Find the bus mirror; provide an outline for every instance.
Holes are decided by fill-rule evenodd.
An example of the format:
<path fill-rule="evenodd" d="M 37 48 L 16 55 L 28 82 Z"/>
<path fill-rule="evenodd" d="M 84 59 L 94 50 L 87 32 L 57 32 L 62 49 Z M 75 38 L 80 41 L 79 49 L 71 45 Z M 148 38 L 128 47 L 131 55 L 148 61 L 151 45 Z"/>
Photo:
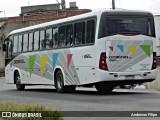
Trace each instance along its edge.
<path fill-rule="evenodd" d="M 6 49 L 6 44 L 3 44 L 3 50 L 5 53 Z"/>

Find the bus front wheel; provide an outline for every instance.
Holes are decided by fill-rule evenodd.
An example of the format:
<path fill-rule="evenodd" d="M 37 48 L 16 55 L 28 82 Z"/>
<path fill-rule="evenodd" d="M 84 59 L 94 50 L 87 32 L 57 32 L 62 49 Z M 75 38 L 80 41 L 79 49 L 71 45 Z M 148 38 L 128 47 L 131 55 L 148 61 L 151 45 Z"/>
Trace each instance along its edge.
<path fill-rule="evenodd" d="M 76 87 L 77 86 L 64 86 L 64 82 L 63 75 L 61 71 L 62 70 L 58 70 L 56 74 L 55 81 L 55 86 L 58 93 L 72 92 L 74 92 Z"/>
<path fill-rule="evenodd" d="M 25 89 L 25 85 L 20 83 L 22 82 L 21 81 L 20 74 L 17 72 L 15 76 L 15 82 L 17 90 L 19 90 L 20 91 Z"/>
<path fill-rule="evenodd" d="M 114 85 L 113 84 L 103 83 L 97 83 L 95 86 L 97 90 L 100 94 L 105 94 L 109 93 L 114 89 Z"/>

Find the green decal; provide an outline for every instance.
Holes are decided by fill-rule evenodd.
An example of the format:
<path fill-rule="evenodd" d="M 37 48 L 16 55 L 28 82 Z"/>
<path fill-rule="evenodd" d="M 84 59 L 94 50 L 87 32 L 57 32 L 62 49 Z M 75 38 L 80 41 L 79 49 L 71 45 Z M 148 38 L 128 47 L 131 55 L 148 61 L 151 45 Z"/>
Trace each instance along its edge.
<path fill-rule="evenodd" d="M 48 56 L 42 56 L 40 59 L 40 73 L 42 77 L 44 73 L 44 69 L 48 58 L 46 57 Z"/>
<path fill-rule="evenodd" d="M 30 78 L 33 70 L 33 69 L 36 58 L 35 54 L 34 56 L 29 56 L 29 64 L 30 76 Z"/>
<path fill-rule="evenodd" d="M 141 49 L 146 53 L 146 55 L 150 57 L 151 54 L 150 49 L 150 45 L 140 45 Z"/>

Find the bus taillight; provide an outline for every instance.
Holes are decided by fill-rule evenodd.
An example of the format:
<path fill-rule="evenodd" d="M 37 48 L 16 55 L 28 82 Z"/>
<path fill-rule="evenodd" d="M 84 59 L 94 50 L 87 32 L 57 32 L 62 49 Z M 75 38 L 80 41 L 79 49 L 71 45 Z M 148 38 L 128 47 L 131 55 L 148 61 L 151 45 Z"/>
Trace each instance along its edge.
<path fill-rule="evenodd" d="M 106 61 L 106 53 L 104 51 L 103 54 L 102 52 L 100 56 L 99 67 L 100 69 L 108 71 L 108 69 Z"/>
<path fill-rule="evenodd" d="M 156 62 L 157 59 L 156 52 L 153 52 L 153 59 L 152 70 L 155 69 L 156 69 L 157 65 L 157 60 Z"/>

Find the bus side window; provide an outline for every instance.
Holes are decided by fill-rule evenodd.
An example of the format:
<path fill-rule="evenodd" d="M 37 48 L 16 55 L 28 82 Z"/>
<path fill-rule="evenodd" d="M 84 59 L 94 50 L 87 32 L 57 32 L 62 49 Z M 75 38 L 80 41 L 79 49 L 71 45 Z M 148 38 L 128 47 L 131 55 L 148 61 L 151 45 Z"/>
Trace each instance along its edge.
<path fill-rule="evenodd" d="M 13 36 L 10 36 L 9 38 L 8 47 L 6 48 L 8 48 L 7 52 L 8 50 L 8 56 L 7 54 L 8 58 L 12 57 L 12 46 L 11 41 L 13 41 Z"/>
<path fill-rule="evenodd" d="M 75 45 L 83 45 L 85 40 L 85 22 L 80 22 L 82 23 L 76 23 L 74 27 L 74 39 L 75 37 L 74 41 L 75 39 Z"/>
<path fill-rule="evenodd" d="M 28 50 L 28 34 L 24 34 L 23 37 L 23 52 L 29 51 Z"/>
<path fill-rule="evenodd" d="M 18 35 L 14 36 L 13 49 L 13 53 L 17 53 L 18 51 L 18 36 L 16 36 Z"/>
<path fill-rule="evenodd" d="M 45 38 L 46 42 L 46 49 L 52 48 L 53 46 L 52 33 L 52 29 L 50 28 L 51 29 L 47 29 L 46 32 L 46 40 Z"/>
<path fill-rule="evenodd" d="M 152 20 L 148 19 L 148 27 L 147 34 L 150 36 L 152 36 L 151 28 L 151 24 L 150 21 Z"/>
<path fill-rule="evenodd" d="M 23 41 L 22 40 L 23 36 L 21 35 L 19 35 L 19 41 L 18 39 L 19 42 L 18 47 L 18 51 L 19 53 L 22 52 Z"/>
<path fill-rule="evenodd" d="M 91 44 L 94 43 L 95 33 L 95 21 L 93 20 L 88 20 L 87 23 L 87 29 L 86 33 L 87 31 L 86 36 L 86 42 L 87 44 Z"/>
<path fill-rule="evenodd" d="M 38 50 L 39 48 L 39 31 L 35 31 L 37 32 L 34 32 L 34 50 Z"/>
<path fill-rule="evenodd" d="M 11 45 L 11 41 L 9 41 L 8 43 L 7 50 L 7 54 L 8 52 L 7 57 L 10 58 L 12 57 L 12 52 L 11 48 L 12 50 Z"/>
<path fill-rule="evenodd" d="M 67 25 L 66 32 L 66 46 L 72 46 L 73 44 L 73 25 Z"/>
<path fill-rule="evenodd" d="M 64 47 L 66 44 L 66 26 L 63 26 L 59 27 L 59 47 Z"/>
<path fill-rule="evenodd" d="M 46 48 L 45 35 L 45 30 L 41 30 L 40 33 L 40 48 L 41 50 Z"/>
<path fill-rule="evenodd" d="M 33 49 L 33 33 L 29 33 L 29 51 L 32 51 Z"/>
<path fill-rule="evenodd" d="M 53 28 L 53 32 L 52 30 L 53 36 L 53 48 L 57 48 L 58 44 L 58 28 Z"/>

